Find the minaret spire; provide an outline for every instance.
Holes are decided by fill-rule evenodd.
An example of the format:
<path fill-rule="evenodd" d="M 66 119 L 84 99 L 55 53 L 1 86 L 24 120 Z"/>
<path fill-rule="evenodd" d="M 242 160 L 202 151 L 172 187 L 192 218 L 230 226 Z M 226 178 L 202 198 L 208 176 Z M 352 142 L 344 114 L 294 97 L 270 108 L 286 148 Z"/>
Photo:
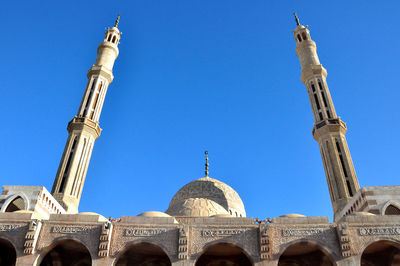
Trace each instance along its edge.
<path fill-rule="evenodd" d="M 293 13 L 294 15 L 297 26 L 301 25 L 300 24 L 299 20 L 296 13 Z"/>
<path fill-rule="evenodd" d="M 294 37 L 296 41 L 296 52 L 301 64 L 301 80 L 305 84 L 310 100 L 315 122 L 312 132 L 314 139 L 318 141 L 324 167 L 332 204 L 335 217 L 359 189 L 359 185 L 345 135 L 347 130 L 346 125 L 337 115 L 326 79 L 327 75 L 327 71 L 320 63 L 316 49 L 316 44 L 311 38 L 309 30 L 305 27 L 299 24 L 297 16 L 295 15 L 297 26 L 294 32 Z"/>
<path fill-rule="evenodd" d="M 96 61 L 87 73 L 88 81 L 77 115 L 69 122 L 67 127 L 69 134 L 52 189 L 52 194 L 64 208 L 69 213 L 77 213 L 79 204 L 88 167 L 95 140 L 100 136 L 101 130 L 99 124 L 99 120 L 108 86 L 112 82 L 113 78 L 112 70 L 115 61 L 119 53 L 118 46 L 120 37 L 120 33 L 117 27 L 119 20 L 119 15 L 114 28 L 108 28 L 103 41 L 98 47 Z"/>
<path fill-rule="evenodd" d="M 120 14 L 118 14 L 114 27 L 116 27 L 117 29 L 119 22 L 120 18 Z"/>
<path fill-rule="evenodd" d="M 209 166 L 208 159 L 209 161 L 208 156 L 208 151 L 204 151 L 206 152 L 204 153 L 206 157 L 205 168 L 205 176 L 208 177 L 209 173 Z"/>

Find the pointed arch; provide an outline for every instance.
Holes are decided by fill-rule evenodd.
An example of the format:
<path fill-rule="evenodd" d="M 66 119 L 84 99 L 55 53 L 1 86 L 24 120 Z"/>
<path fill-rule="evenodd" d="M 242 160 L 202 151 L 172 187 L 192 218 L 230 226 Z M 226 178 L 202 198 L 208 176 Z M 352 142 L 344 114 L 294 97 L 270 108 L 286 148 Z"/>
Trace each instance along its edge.
<path fill-rule="evenodd" d="M 0 208 L 0 212 L 12 212 L 20 210 L 29 210 L 29 201 L 26 195 L 22 192 L 18 193 L 17 193 L 9 197 L 4 203 L 1 209 Z"/>
<path fill-rule="evenodd" d="M 156 244 L 148 242 L 142 242 L 130 243 L 120 252 L 115 261 L 113 265 L 116 266 L 134 265 L 143 266 L 151 265 L 168 266 L 172 266 L 170 258 L 167 253 L 163 248 Z"/>
<path fill-rule="evenodd" d="M 382 211 L 382 215 L 400 215 L 400 204 L 398 202 L 391 200 L 390 200 L 383 206 Z"/>
<path fill-rule="evenodd" d="M 396 241 L 392 240 L 380 239 L 382 240 L 376 240 L 371 243 L 369 243 L 363 251 L 361 257 L 361 261 L 360 266 L 378 265 L 400 265 L 400 243 Z"/>
<path fill-rule="evenodd" d="M 82 242 L 75 239 L 63 238 L 65 239 L 59 239 L 55 241 L 49 246 L 43 250 L 37 260 L 36 265 L 44 266 L 53 265 L 60 262 L 60 265 L 88 266 L 92 266 L 92 257 L 88 249 Z"/>
<path fill-rule="evenodd" d="M 278 266 L 301 265 L 313 265 L 336 266 L 335 258 L 329 250 L 320 243 L 318 243 L 312 240 L 301 239 L 289 243 L 284 247 L 283 251 L 279 257 Z"/>
<path fill-rule="evenodd" d="M 14 266 L 16 263 L 16 259 L 17 255 L 16 250 L 14 246 L 11 242 L 4 238 L 0 238 L 0 265 L 9 266 Z"/>
<path fill-rule="evenodd" d="M 250 266 L 254 265 L 254 264 L 249 254 L 241 247 L 235 244 L 226 242 L 219 242 L 217 243 L 212 243 L 204 248 L 204 252 L 199 255 L 197 259 L 195 264 L 196 266 L 209 265 L 233 265 Z"/>

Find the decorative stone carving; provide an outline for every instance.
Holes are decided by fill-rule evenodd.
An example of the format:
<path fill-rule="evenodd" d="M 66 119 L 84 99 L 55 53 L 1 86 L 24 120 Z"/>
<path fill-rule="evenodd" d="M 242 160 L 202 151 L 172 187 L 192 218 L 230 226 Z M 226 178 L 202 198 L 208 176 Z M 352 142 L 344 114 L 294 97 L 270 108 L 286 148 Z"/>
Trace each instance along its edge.
<path fill-rule="evenodd" d="M 140 229 L 134 228 L 126 228 L 124 232 L 124 236 L 153 236 L 161 234 L 167 232 L 167 229 L 163 228 L 138 228 Z"/>
<path fill-rule="evenodd" d="M 344 258 L 349 257 L 350 257 L 352 253 L 351 250 L 351 244 L 348 229 L 348 224 L 344 223 L 340 223 L 337 227 L 337 230 L 340 242 L 341 253 Z"/>
<path fill-rule="evenodd" d="M 400 227 L 369 227 L 367 228 L 359 228 L 359 233 L 361 236 L 372 235 L 400 235 Z"/>
<path fill-rule="evenodd" d="M 307 229 L 303 229 L 299 230 L 294 229 L 282 230 L 282 236 L 286 237 L 293 236 L 309 236 L 313 235 L 320 234 L 322 233 L 324 229 L 316 228 L 311 228 Z"/>
<path fill-rule="evenodd" d="M 101 234 L 100 233 L 99 249 L 98 256 L 101 257 L 107 257 L 109 253 L 109 250 L 112 233 L 112 223 L 108 222 L 107 222 L 103 224 Z"/>
<path fill-rule="evenodd" d="M 74 234 L 88 234 L 91 228 L 90 227 L 82 226 L 53 226 L 51 232 L 54 233 Z"/>
<path fill-rule="evenodd" d="M 24 254 L 28 255 L 36 253 L 35 252 L 36 245 L 38 238 L 38 237 L 42 224 L 40 221 L 36 220 L 32 220 L 29 224 L 28 231 L 25 236 L 24 250 Z"/>
<path fill-rule="evenodd" d="M 271 259 L 271 252 L 270 243 L 269 232 L 268 227 L 264 225 L 260 225 L 260 256 L 261 260 L 267 260 Z"/>
<path fill-rule="evenodd" d="M 18 229 L 22 226 L 21 225 L 7 224 L 0 224 L 0 231 L 8 232 L 9 231 L 13 231 Z"/>
<path fill-rule="evenodd" d="M 187 234 L 184 228 L 180 228 L 179 230 L 178 247 L 178 259 L 181 260 L 186 260 L 188 256 L 188 243 Z"/>

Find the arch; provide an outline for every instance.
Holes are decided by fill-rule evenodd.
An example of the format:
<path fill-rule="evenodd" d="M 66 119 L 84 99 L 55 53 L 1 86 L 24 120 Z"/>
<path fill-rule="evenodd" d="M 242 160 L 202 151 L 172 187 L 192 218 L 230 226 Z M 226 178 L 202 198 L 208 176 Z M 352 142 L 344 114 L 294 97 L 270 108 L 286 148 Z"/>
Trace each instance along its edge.
<path fill-rule="evenodd" d="M 0 210 L 2 212 L 11 212 L 19 210 L 29 210 L 30 205 L 27 197 L 24 193 L 20 192 L 21 193 L 17 193 L 9 197 L 4 203 L 1 209 Z"/>
<path fill-rule="evenodd" d="M 313 241 L 301 239 L 301 240 L 294 241 L 289 243 L 279 257 L 278 266 L 289 266 L 311 265 L 332 266 L 336 265 L 334 257 L 330 252 L 319 243 Z"/>
<path fill-rule="evenodd" d="M 114 35 L 112 39 L 112 43 L 116 43 L 116 36 Z"/>
<path fill-rule="evenodd" d="M 5 266 L 13 266 L 16 264 L 16 260 L 17 254 L 16 250 L 13 244 L 8 240 L 0 237 L 0 265 Z"/>
<path fill-rule="evenodd" d="M 370 243 L 365 248 L 362 253 L 360 266 L 386 265 L 389 266 L 400 265 L 400 243 L 396 242 L 392 240 L 377 240 Z"/>
<path fill-rule="evenodd" d="M 303 40 L 307 40 L 307 36 L 305 32 L 302 32 L 302 36 Z"/>
<path fill-rule="evenodd" d="M 110 42 L 111 40 L 111 34 L 109 34 L 107 40 L 108 41 Z"/>
<path fill-rule="evenodd" d="M 302 41 L 299 33 L 297 36 L 298 41 L 301 42 Z"/>
<path fill-rule="evenodd" d="M 252 260 L 246 251 L 241 247 L 237 245 L 231 243 L 223 242 L 219 242 L 217 243 L 213 243 L 205 247 L 203 252 L 197 259 L 195 265 L 198 266 L 214 266 L 218 265 L 237 266 L 252 266 L 253 264 Z"/>
<path fill-rule="evenodd" d="M 382 215 L 400 215 L 400 204 L 398 202 L 391 200 L 387 202 L 386 202 L 382 209 Z"/>
<path fill-rule="evenodd" d="M 36 265 L 45 266 L 56 265 L 56 264 L 61 266 L 65 265 L 78 266 L 92 266 L 92 257 L 89 251 L 85 245 L 79 241 L 74 239 L 60 239 L 62 240 L 57 240 L 47 247 L 38 258 Z"/>
<path fill-rule="evenodd" d="M 127 266 L 131 265 L 144 266 L 157 266 L 155 265 L 164 266 L 171 266 L 171 261 L 167 253 L 158 245 L 148 242 L 138 242 L 136 243 L 130 243 L 122 250 L 118 256 L 115 261 L 114 266 Z"/>

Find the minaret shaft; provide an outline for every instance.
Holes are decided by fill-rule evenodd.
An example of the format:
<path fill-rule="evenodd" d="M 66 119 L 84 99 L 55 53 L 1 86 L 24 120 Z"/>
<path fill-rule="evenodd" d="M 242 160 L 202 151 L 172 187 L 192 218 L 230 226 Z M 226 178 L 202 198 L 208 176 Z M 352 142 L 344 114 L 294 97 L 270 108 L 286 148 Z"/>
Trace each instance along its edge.
<path fill-rule="evenodd" d="M 302 69 L 301 74 L 301 78 L 307 89 L 315 122 L 314 127 L 312 131 L 314 139 L 318 141 L 332 203 L 335 215 L 343 208 L 355 193 L 359 190 L 359 186 L 352 160 L 345 136 L 347 129 L 345 123 L 340 120 L 336 113 L 330 92 L 326 81 L 327 73 L 326 69 L 321 65 L 317 54 L 315 42 L 311 40 L 310 34 L 308 29 L 302 25 L 298 25 L 295 30 L 294 35 L 297 44 L 296 48 L 296 52 L 299 58 Z"/>
<path fill-rule="evenodd" d="M 119 52 L 118 45 L 121 33 L 114 27 L 107 30 L 104 40 L 99 46 L 97 50 L 97 57 L 95 63 L 89 70 L 87 75 L 88 81 L 81 103 L 76 116 L 69 122 L 68 127 L 69 136 L 66 143 L 57 173 L 52 190 L 53 195 L 65 209 L 69 213 L 77 213 L 80 199 L 82 192 L 95 140 L 100 136 L 101 130 L 99 124 L 99 120 L 107 89 L 113 78 L 112 69 Z"/>

